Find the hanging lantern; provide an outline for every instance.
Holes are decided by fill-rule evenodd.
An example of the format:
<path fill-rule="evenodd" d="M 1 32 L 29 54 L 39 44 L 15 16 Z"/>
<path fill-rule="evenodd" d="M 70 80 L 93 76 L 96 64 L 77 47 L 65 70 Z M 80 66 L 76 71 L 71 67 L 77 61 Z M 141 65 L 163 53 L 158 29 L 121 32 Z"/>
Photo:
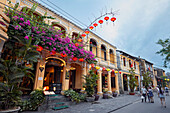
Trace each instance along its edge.
<path fill-rule="evenodd" d="M 119 74 L 121 74 L 121 71 L 119 71 Z"/>
<path fill-rule="evenodd" d="M 41 51 L 44 49 L 40 46 L 37 46 L 36 50 L 40 52 Z"/>
<path fill-rule="evenodd" d="M 103 72 L 105 69 L 105 67 L 103 67 Z"/>
<path fill-rule="evenodd" d="M 132 69 L 133 65 L 133 64 L 131 64 L 130 66 Z"/>
<path fill-rule="evenodd" d="M 92 44 L 92 42 L 89 43 Z"/>
<path fill-rule="evenodd" d="M 72 59 L 73 61 L 77 61 L 77 57 L 73 57 Z"/>
<path fill-rule="evenodd" d="M 82 62 L 85 60 L 83 58 L 79 58 L 79 61 Z"/>
<path fill-rule="evenodd" d="M 56 53 L 57 52 L 53 50 L 49 53 L 52 55 L 55 55 Z"/>
<path fill-rule="evenodd" d="M 92 69 L 94 66 L 94 64 L 91 64 Z"/>
<path fill-rule="evenodd" d="M 118 72 L 119 71 L 115 71 L 116 75 Z"/>
<path fill-rule="evenodd" d="M 169 79 L 166 80 L 169 81 Z"/>
<path fill-rule="evenodd" d="M 165 80 L 167 80 L 166 77 Z"/>
<path fill-rule="evenodd" d="M 88 28 L 92 30 L 92 29 L 95 27 L 91 26 Z"/>
<path fill-rule="evenodd" d="M 113 74 L 115 72 L 113 68 L 112 70 Z"/>
<path fill-rule="evenodd" d="M 97 71 L 99 69 L 101 68 L 98 66 L 96 66 Z"/>
<path fill-rule="evenodd" d="M 114 18 L 113 16 L 110 20 L 113 22 L 116 20 L 115 16 Z"/>
<path fill-rule="evenodd" d="M 89 35 L 87 34 L 91 33 L 89 31 L 85 31 L 85 34 Z"/>
<path fill-rule="evenodd" d="M 103 20 L 99 20 L 98 23 L 103 24 Z M 101 26 L 102 28 L 102 25 Z"/>
<path fill-rule="evenodd" d="M 61 53 L 62 58 L 63 57 L 66 57 L 68 55 L 66 54 Z"/>
<path fill-rule="evenodd" d="M 45 91 L 49 90 L 49 86 L 46 86 L 42 89 Z"/>
<path fill-rule="evenodd" d="M 110 71 L 110 69 L 105 69 L 108 71 Z"/>
<path fill-rule="evenodd" d="M 82 39 L 80 38 L 79 37 L 78 42 L 82 42 Z"/>
<path fill-rule="evenodd" d="M 84 38 L 86 35 L 87 34 L 84 34 L 80 35 Z"/>
<path fill-rule="evenodd" d="M 106 24 L 108 24 L 109 17 L 107 16 L 103 19 L 106 20 Z"/>
<path fill-rule="evenodd" d="M 99 25 L 96 23 L 94 23 L 93 26 L 96 27 Z"/>

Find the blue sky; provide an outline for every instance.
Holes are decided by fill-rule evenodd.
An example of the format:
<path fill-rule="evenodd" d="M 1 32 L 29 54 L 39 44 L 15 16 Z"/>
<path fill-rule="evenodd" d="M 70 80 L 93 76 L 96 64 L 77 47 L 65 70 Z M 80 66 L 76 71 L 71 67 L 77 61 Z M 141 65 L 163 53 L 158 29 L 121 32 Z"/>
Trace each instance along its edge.
<path fill-rule="evenodd" d="M 48 1 L 50 1 L 64 10 L 88 26 L 95 18 L 100 16 L 101 12 L 106 13 L 106 8 L 108 12 L 113 11 L 117 11 L 115 16 L 117 19 L 114 24 L 110 20 L 107 25 L 105 22 L 102 27 L 97 27 L 95 33 L 112 44 L 117 47 L 117 49 L 121 50 L 130 54 L 134 56 L 140 56 L 145 59 L 153 63 L 155 67 L 161 68 L 165 70 L 167 73 L 170 69 L 167 69 L 159 66 L 163 65 L 162 57 L 155 52 L 160 50 L 162 46 L 155 44 L 160 38 L 163 39 L 169 38 L 170 34 L 170 21 L 169 23 L 170 15 L 170 0 L 50 0 L 46 1 L 45 2 L 52 6 Z M 66 17 L 58 12 L 61 16 Z M 36 0 L 39 1 L 41 4 L 41 0 Z M 86 27 L 79 25 L 83 28 Z"/>

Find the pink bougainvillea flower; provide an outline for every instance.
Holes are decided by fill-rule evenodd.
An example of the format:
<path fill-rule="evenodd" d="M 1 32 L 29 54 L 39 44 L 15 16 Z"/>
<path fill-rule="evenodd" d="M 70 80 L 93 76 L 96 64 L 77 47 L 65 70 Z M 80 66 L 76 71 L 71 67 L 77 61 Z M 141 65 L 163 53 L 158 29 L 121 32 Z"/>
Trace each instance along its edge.
<path fill-rule="evenodd" d="M 24 18 L 20 18 L 21 21 L 24 21 Z"/>
<path fill-rule="evenodd" d="M 23 37 L 28 40 L 30 38 L 27 36 Z"/>

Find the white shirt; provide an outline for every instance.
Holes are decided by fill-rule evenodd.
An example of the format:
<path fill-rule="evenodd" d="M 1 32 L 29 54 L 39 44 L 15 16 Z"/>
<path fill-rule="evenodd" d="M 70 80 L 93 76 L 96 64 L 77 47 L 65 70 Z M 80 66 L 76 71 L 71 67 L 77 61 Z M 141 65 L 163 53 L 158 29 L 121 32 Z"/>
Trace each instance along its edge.
<path fill-rule="evenodd" d="M 147 91 L 146 88 L 141 88 L 142 94 L 146 94 Z"/>

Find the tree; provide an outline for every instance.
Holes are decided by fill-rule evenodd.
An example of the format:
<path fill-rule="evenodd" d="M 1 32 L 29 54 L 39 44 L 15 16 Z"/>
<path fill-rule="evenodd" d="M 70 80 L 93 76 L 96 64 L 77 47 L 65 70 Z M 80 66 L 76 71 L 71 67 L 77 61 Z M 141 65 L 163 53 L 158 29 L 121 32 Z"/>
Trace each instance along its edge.
<path fill-rule="evenodd" d="M 135 88 L 137 85 L 137 79 L 135 77 L 135 73 L 133 68 L 130 69 L 132 70 L 129 70 L 130 74 L 126 75 L 131 78 L 128 80 L 128 84 L 130 88 L 130 92 L 132 92 L 133 93 Z"/>
<path fill-rule="evenodd" d="M 164 60 L 164 67 L 168 68 L 167 67 L 170 61 L 170 42 L 169 38 L 164 40 L 160 39 L 158 39 L 160 40 L 156 43 L 162 46 L 163 48 L 155 53 L 159 54 L 160 54 L 160 55 L 165 57 Z M 170 67 L 169 66 L 169 68 L 170 68 Z"/>
<path fill-rule="evenodd" d="M 144 73 L 142 74 L 143 78 L 143 85 L 147 88 L 151 82 L 151 77 L 149 76 L 149 72 Z"/>

